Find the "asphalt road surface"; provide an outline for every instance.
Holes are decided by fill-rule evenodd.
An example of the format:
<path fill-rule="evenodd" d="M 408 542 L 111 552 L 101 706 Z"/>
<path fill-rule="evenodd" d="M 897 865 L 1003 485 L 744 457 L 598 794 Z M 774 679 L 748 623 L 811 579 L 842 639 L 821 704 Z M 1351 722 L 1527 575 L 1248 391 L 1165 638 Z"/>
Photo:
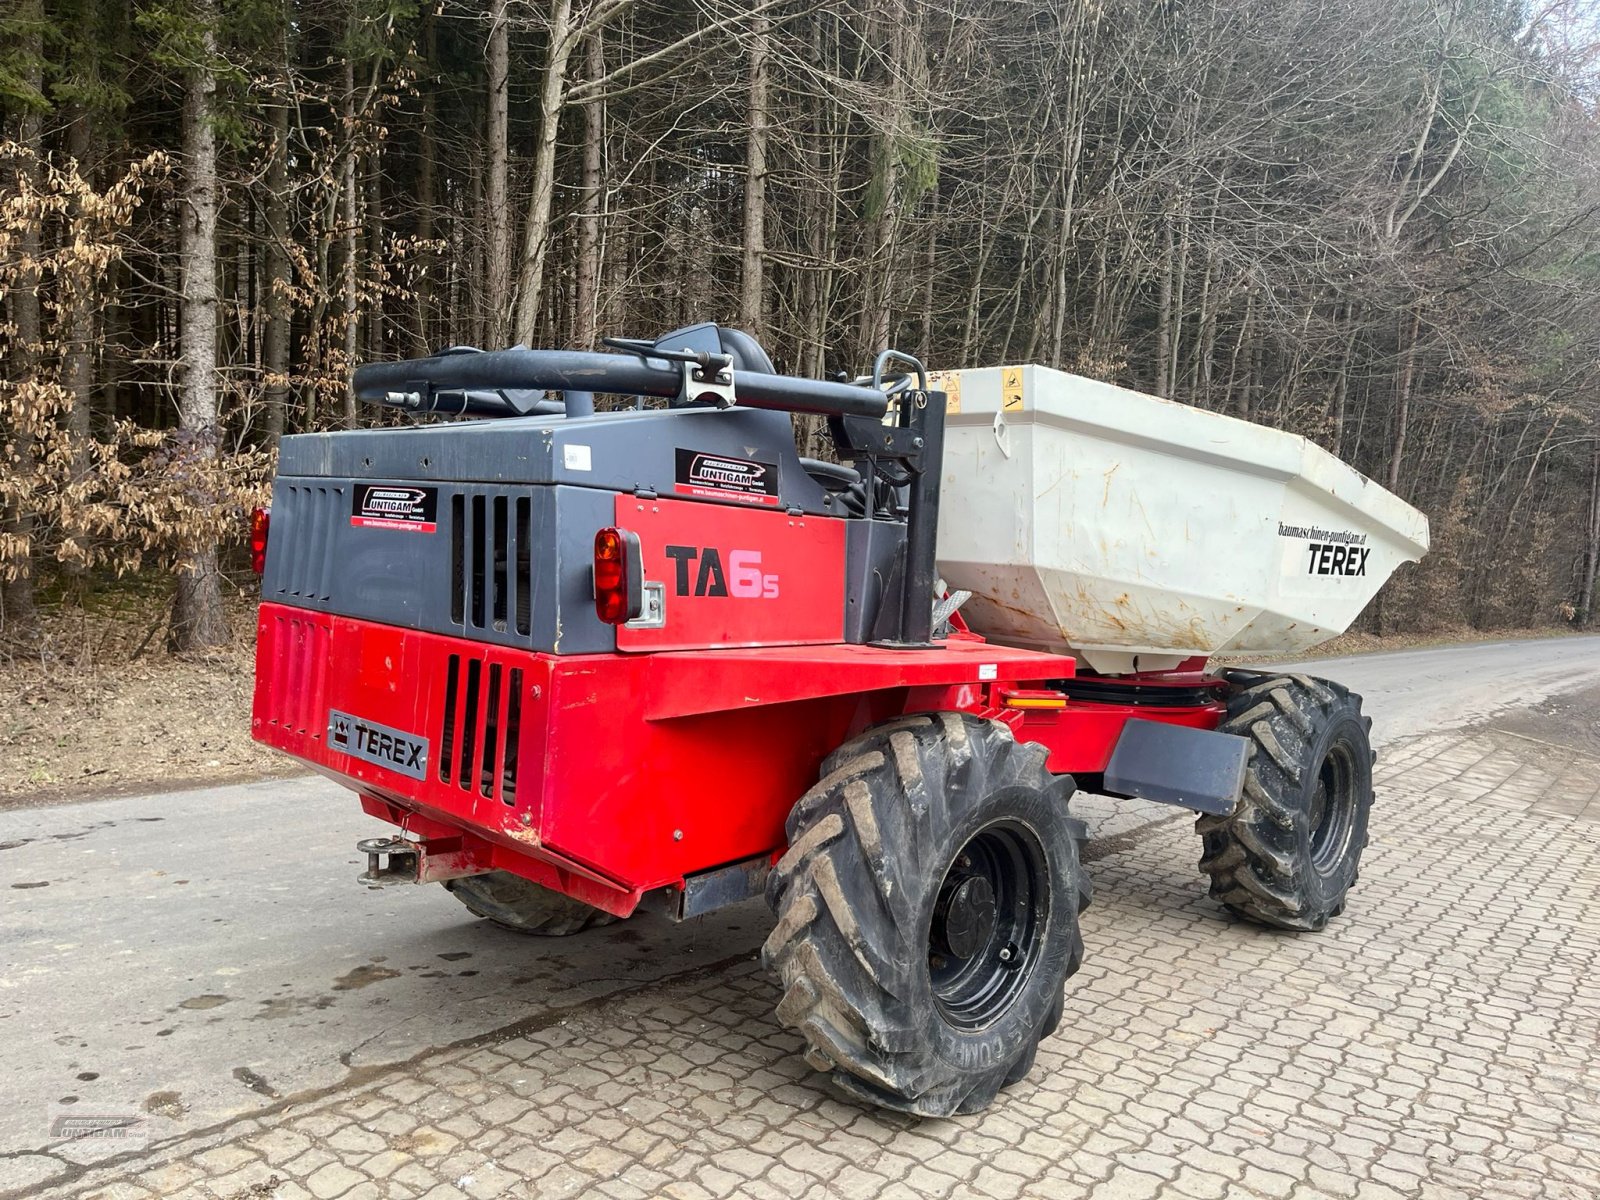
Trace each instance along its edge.
<path fill-rule="evenodd" d="M 0 813 L 0 1034 L 5 1066 L 0 1123 L 0 1172 L 26 1180 L 32 1152 L 46 1145 L 51 1117 L 64 1111 L 140 1113 L 165 1137 L 204 1129 L 290 1098 L 330 1094 L 433 1050 L 550 1026 L 601 997 L 648 993 L 666 983 L 747 963 L 767 931 L 767 914 L 755 903 L 681 927 L 648 917 L 587 936 L 575 943 L 516 938 L 471 917 L 441 887 L 363 889 L 353 843 L 382 830 L 346 792 L 320 779 L 301 778 Z M 1600 684 L 1600 638 L 1570 638 L 1400 652 L 1306 664 L 1364 693 L 1380 747 L 1419 734 L 1469 725 L 1560 693 Z M 1114 853 L 1121 831 L 1101 824 L 1089 857 Z"/>
<path fill-rule="evenodd" d="M 1478 724 L 1507 709 L 1529 707 L 1550 696 L 1600 683 L 1600 636 L 1498 642 L 1308 661 L 1295 668 L 1338 680 L 1364 695 L 1366 712 L 1374 718 L 1373 741 L 1378 748 L 1405 738 Z"/>

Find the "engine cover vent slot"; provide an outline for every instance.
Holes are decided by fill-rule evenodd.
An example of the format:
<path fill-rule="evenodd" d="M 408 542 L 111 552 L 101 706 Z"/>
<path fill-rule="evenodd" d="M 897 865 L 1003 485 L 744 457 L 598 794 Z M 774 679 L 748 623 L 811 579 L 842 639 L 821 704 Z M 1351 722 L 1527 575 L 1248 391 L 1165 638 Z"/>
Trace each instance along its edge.
<path fill-rule="evenodd" d="M 465 630 L 480 629 L 531 636 L 532 547 L 531 502 L 527 496 L 481 493 L 458 493 L 451 497 L 450 511 L 451 567 L 451 620 Z"/>
<path fill-rule="evenodd" d="M 344 486 L 280 484 L 274 502 L 276 510 L 273 534 L 274 554 L 284 556 L 281 565 L 275 564 L 275 595 L 317 602 L 330 602 L 334 567 L 336 534 L 348 523 Z"/>
<path fill-rule="evenodd" d="M 524 673 L 520 668 L 506 668 L 502 664 L 451 654 L 446 669 L 444 709 L 439 736 L 438 776 L 441 782 L 488 799 L 498 798 L 508 805 L 515 804 L 522 693 Z"/>
<path fill-rule="evenodd" d="M 320 622 L 281 615 L 274 618 L 278 626 L 274 644 L 288 649 L 273 656 L 269 663 L 270 681 L 266 694 L 277 702 L 277 709 L 266 716 L 267 723 L 296 734 L 321 739 L 326 728 L 326 712 L 323 706 L 330 649 L 328 628 Z"/>

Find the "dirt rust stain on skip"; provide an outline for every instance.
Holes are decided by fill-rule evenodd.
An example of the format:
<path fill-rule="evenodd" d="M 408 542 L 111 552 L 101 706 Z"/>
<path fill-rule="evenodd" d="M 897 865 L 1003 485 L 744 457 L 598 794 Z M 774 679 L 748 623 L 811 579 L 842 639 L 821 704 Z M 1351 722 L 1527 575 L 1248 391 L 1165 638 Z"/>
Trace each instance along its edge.
<path fill-rule="evenodd" d="M 1109 493 L 1113 477 L 1122 464 L 1116 463 L 1104 472 L 1104 489 L 1102 503 L 1103 508 L 1109 504 Z"/>
<path fill-rule="evenodd" d="M 1215 644 L 1201 614 L 1185 619 L 1172 620 L 1157 610 L 1141 608 L 1126 591 L 1109 603 L 1079 584 L 1076 595 L 1068 600 L 1065 610 L 1057 614 L 1057 625 L 1063 637 L 1070 641 L 1074 635 L 1081 636 L 1090 630 L 1111 628 L 1122 634 L 1137 633 L 1142 641 L 1177 649 L 1208 650 Z"/>
<path fill-rule="evenodd" d="M 512 825 L 502 826 L 502 833 L 509 838 L 521 844 L 534 848 L 542 848 L 542 841 L 538 829 L 530 826 Z"/>

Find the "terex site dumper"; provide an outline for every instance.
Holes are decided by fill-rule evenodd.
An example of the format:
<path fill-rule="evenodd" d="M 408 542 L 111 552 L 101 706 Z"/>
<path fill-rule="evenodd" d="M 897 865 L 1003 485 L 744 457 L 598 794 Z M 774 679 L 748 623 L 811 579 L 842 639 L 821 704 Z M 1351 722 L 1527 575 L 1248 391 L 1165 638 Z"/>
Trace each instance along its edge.
<path fill-rule="evenodd" d="M 519 931 L 563 935 L 648 908 L 680 921 L 763 893 L 777 918 L 763 956 L 782 986 L 776 1017 L 804 1037 L 807 1059 L 858 1098 L 921 1115 L 978 1111 L 1026 1073 L 1062 1014 L 1064 984 L 1082 959 L 1078 915 L 1091 895 L 1070 803 L 1075 785 L 1196 810 L 1212 895 L 1237 914 L 1275 927 L 1317 931 L 1343 909 L 1366 840 L 1373 763 L 1360 698 L 1336 683 L 1293 674 L 1205 669 L 1213 653 L 1296 651 L 1346 627 L 1395 567 L 1427 550 L 1425 518 L 1303 439 L 1038 367 L 968 370 L 929 380 L 916 361 L 890 352 L 857 384 L 782 377 L 747 335 L 705 324 L 601 353 L 460 350 L 357 370 L 360 397 L 410 410 L 488 419 L 285 438 L 270 516 L 258 514 L 252 547 L 264 565 L 254 735 L 352 788 L 395 835 L 363 842 L 369 883 L 440 881 L 474 913 Z M 798 458 L 790 413 L 824 414 L 842 465 Z M 595 412 L 595 393 L 637 398 L 621 411 Z"/>

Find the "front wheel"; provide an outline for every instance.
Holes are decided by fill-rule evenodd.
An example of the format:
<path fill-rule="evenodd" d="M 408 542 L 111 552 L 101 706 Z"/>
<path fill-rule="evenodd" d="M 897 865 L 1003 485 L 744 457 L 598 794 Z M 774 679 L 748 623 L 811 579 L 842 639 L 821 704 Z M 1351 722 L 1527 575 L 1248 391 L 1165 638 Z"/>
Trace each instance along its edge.
<path fill-rule="evenodd" d="M 1332 682 L 1302 675 L 1269 676 L 1237 671 L 1221 731 L 1237 734 L 1250 743 L 1244 790 L 1233 814 L 1200 817 L 1196 825 L 1203 838 L 1202 870 L 1210 876 L 1210 893 L 1235 913 L 1262 924 L 1292 930 L 1319 930 L 1343 911 L 1348 892 L 1357 879 L 1373 799 L 1370 721 L 1361 712 L 1361 697 Z"/>
<path fill-rule="evenodd" d="M 808 1060 L 849 1093 L 885 1107 L 929 1117 L 979 1111 L 1032 1067 L 1038 1044 L 1060 1021 L 1064 981 L 1082 962 L 1078 915 L 1090 895 L 1078 852 L 1085 826 L 1067 813 L 1072 780 L 1048 775 L 1041 747 L 1016 744 L 1008 726 L 958 712 L 895 721 L 849 742 L 824 763 L 824 778 L 799 801 L 788 822 L 789 849 L 774 869 L 767 894 L 778 920 L 762 956 L 784 987 L 777 1017 L 806 1038 Z"/>

